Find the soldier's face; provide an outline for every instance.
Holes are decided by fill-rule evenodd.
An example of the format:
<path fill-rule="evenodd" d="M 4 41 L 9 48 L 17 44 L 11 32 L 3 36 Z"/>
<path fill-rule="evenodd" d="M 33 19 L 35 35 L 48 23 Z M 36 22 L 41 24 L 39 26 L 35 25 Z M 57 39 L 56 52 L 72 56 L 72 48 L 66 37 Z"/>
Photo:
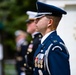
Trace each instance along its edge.
<path fill-rule="evenodd" d="M 35 20 L 36 26 L 36 30 L 41 33 L 45 34 L 46 31 L 49 23 L 49 19 L 46 17 L 44 16 Z"/>
<path fill-rule="evenodd" d="M 35 32 L 36 28 L 36 25 L 34 21 L 33 21 L 29 23 L 27 23 L 27 32 L 31 34 Z"/>
<path fill-rule="evenodd" d="M 24 34 L 20 34 L 20 35 L 16 37 L 16 42 L 17 42 L 22 39 L 26 39 L 25 38 Z"/>

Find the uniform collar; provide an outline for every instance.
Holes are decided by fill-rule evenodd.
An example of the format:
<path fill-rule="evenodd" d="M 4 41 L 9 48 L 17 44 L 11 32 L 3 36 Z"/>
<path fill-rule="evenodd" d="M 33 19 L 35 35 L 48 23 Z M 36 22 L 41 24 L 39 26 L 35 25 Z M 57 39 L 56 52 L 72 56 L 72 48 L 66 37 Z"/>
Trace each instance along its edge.
<path fill-rule="evenodd" d="M 35 32 L 32 34 L 32 38 L 34 38 L 35 35 L 39 33 L 40 32 Z"/>
<path fill-rule="evenodd" d="M 49 44 L 47 42 L 50 40 L 48 39 L 53 39 L 53 36 L 57 34 L 55 30 L 51 32 L 49 32 L 43 39 L 42 37 L 43 41 L 41 39 L 42 43 L 40 44 L 39 45 L 39 46 L 36 51 L 34 57 L 36 56 L 45 45 L 45 44 Z"/>
<path fill-rule="evenodd" d="M 43 36 L 42 40 L 41 41 L 41 45 L 47 37 L 52 33 L 56 30 L 54 30 L 50 32 Z"/>

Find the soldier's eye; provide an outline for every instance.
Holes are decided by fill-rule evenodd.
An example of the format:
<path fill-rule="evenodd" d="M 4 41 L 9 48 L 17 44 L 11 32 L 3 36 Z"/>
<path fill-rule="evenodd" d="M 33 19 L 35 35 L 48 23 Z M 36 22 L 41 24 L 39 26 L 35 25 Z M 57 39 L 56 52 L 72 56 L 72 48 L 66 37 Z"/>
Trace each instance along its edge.
<path fill-rule="evenodd" d="M 35 19 L 35 23 L 37 24 L 40 19 L 44 17 L 43 15 L 42 17 Z"/>

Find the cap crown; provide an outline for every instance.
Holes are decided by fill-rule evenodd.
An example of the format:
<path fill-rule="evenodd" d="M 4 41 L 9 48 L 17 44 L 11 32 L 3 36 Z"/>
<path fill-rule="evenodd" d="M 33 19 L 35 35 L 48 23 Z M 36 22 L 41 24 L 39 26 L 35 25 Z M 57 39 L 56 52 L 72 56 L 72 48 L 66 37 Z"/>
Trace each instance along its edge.
<path fill-rule="evenodd" d="M 67 12 L 60 8 L 55 6 L 46 4 L 41 2 L 37 2 L 37 9 L 38 13 L 42 13 L 47 14 L 45 13 L 49 14 L 48 13 L 55 16 L 59 16 L 63 14 L 67 14 Z"/>
<path fill-rule="evenodd" d="M 27 11 L 26 14 L 28 15 L 28 19 L 34 19 L 37 14 L 36 12 L 31 11 Z"/>

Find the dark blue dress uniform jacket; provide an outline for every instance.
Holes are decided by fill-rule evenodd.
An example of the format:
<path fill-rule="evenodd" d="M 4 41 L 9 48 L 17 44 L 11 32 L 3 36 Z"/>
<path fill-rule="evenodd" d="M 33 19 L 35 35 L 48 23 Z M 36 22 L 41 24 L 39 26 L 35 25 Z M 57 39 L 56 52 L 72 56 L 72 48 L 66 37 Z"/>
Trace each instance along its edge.
<path fill-rule="evenodd" d="M 34 64 L 35 66 L 34 71 L 34 75 L 70 75 L 70 71 L 69 60 L 69 54 L 65 45 L 62 39 L 57 35 L 56 31 L 52 32 L 45 40 L 41 45 L 40 43 L 40 45 L 36 51 L 34 57 Z"/>

